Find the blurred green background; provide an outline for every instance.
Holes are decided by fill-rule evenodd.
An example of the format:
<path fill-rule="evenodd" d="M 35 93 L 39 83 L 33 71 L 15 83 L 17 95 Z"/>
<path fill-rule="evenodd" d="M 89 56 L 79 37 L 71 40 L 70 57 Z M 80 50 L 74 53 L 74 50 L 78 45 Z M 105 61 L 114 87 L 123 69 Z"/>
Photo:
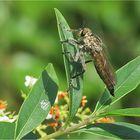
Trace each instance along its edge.
<path fill-rule="evenodd" d="M 131 60 L 140 55 L 140 2 L 136 1 L 111 2 L 103 1 L 98 2 L 78 1 L 75 2 L 71 1 L 44 1 L 40 2 L 34 1 L 29 2 L 27 1 L 1 1 L 0 4 L 0 92 L 0 99 L 8 101 L 8 110 L 18 111 L 22 103 L 21 92 L 27 93 L 28 91 L 24 84 L 26 75 L 31 75 L 35 77 L 38 77 L 45 66 L 49 63 L 53 63 L 59 79 L 60 86 L 60 90 L 66 91 L 67 87 L 61 47 L 57 30 L 56 19 L 54 11 L 54 8 L 58 8 L 62 13 L 68 22 L 71 28 L 76 29 L 82 27 L 83 25 L 92 29 L 103 41 L 107 46 L 109 55 L 114 69 L 117 70 Z M 101 95 L 104 89 L 104 85 L 97 74 L 92 63 L 87 65 L 87 70 L 85 74 L 84 87 L 84 95 L 87 95 L 88 104 L 92 110 L 96 102 Z M 139 87 L 114 106 L 114 108 L 136 107 L 140 106 L 140 87 Z M 140 124 L 140 119 L 136 118 L 131 118 L 122 118 L 129 122 Z"/>

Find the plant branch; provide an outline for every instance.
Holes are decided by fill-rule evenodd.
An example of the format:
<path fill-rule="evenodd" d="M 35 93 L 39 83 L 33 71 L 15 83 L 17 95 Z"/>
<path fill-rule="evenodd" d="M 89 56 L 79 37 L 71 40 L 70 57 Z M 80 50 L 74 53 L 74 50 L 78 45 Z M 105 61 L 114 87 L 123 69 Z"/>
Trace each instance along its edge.
<path fill-rule="evenodd" d="M 61 130 L 59 130 L 42 138 L 40 139 L 43 140 L 47 140 L 60 136 L 68 133 L 78 129 L 81 127 L 85 127 L 84 126 L 89 124 L 93 122 L 95 119 L 95 114 L 92 114 L 92 115 L 84 120 L 78 124 L 76 124 L 68 128 L 67 127 L 64 131 L 61 127 Z"/>

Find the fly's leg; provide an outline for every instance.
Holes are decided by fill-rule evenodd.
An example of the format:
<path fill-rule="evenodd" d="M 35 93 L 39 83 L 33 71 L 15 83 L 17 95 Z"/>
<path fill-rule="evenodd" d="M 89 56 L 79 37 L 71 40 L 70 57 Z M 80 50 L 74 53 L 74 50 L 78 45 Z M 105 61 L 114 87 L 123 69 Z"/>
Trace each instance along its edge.
<path fill-rule="evenodd" d="M 79 73 L 74 76 L 72 76 L 72 79 L 77 77 L 81 75 L 85 72 L 86 68 L 86 63 L 92 62 L 94 60 L 89 60 L 85 61 L 84 54 L 84 49 L 83 51 L 84 46 L 80 44 L 80 42 L 72 38 L 69 39 L 61 41 L 61 43 L 67 43 L 71 45 L 75 45 L 73 46 L 79 45 L 80 47 L 78 52 L 76 52 L 75 56 L 71 56 L 73 55 L 69 52 L 65 52 L 68 53 L 69 53 L 71 58 L 73 59 L 71 60 L 75 60 L 73 61 L 77 62 L 79 61 L 81 63 L 83 70 Z"/>
<path fill-rule="evenodd" d="M 75 56 L 75 57 L 71 55 L 70 52 L 62 52 L 63 55 L 70 54 L 71 59 L 72 57 L 72 61 L 73 59 L 76 63 L 78 60 L 78 59 L 82 60 L 84 59 L 79 57 L 81 57 L 78 51 Z M 93 62 L 92 58 L 91 60 L 87 60 L 83 62 L 82 61 L 83 67 L 85 67 L 84 64 L 85 63 L 86 64 L 92 62 Z M 83 56 L 82 55 L 82 57 L 83 57 Z"/>
<path fill-rule="evenodd" d="M 84 69 L 79 73 L 74 76 L 72 76 L 72 80 L 73 79 L 83 74 L 84 74 L 85 70 L 86 71 L 84 67 L 86 66 L 83 66 Z M 84 64 L 94 61 L 92 60 L 88 60 L 84 62 L 86 63 Z"/>
<path fill-rule="evenodd" d="M 79 52 L 78 50 L 74 56 L 69 52 L 63 52 L 63 54 L 70 54 L 70 58 L 75 62 L 78 62 L 80 58 L 80 54 L 81 56 L 80 52 L 81 54 L 80 49 Z M 72 38 L 68 39 L 59 41 L 63 44 L 63 43 L 67 43 L 74 46 L 76 46 L 80 43 L 78 41 Z"/>
<path fill-rule="evenodd" d="M 89 60 L 85 61 L 85 63 L 89 63 L 94 61 L 92 60 Z"/>
<path fill-rule="evenodd" d="M 84 56 L 83 52 L 79 49 L 79 53 L 78 51 L 75 56 L 75 61 L 78 62 L 79 60 L 79 62 L 82 66 L 82 71 L 73 76 L 72 75 L 72 79 L 73 79 L 83 74 L 86 70 L 86 65 Z"/>
<path fill-rule="evenodd" d="M 70 38 L 68 39 L 59 41 L 63 44 L 63 43 L 67 43 L 71 45 L 75 46 L 79 44 L 80 44 L 80 42 L 72 38 Z"/>
<path fill-rule="evenodd" d="M 81 75 L 86 71 L 84 70 L 82 70 L 82 71 L 74 76 L 72 76 L 72 80 L 73 79 Z"/>
<path fill-rule="evenodd" d="M 81 62 L 82 67 L 82 71 L 74 76 L 72 76 L 72 80 L 73 79 L 81 75 L 85 72 L 86 67 L 86 63 L 87 63 L 91 61 L 85 62 L 84 54 L 82 48 L 84 47 L 79 43 L 80 42 L 72 38 L 69 39 L 61 41 L 61 43 L 67 43 L 71 45 L 75 46 L 79 45 L 80 47 L 78 52 L 76 52 L 75 56 L 71 56 L 73 55 L 69 52 L 65 52 L 68 53 L 69 53 L 71 58 L 73 58 L 71 59 L 75 61 L 73 62 L 78 62 L 78 60 L 80 64 Z"/>
<path fill-rule="evenodd" d="M 84 62 L 81 62 L 83 69 L 82 71 L 74 76 L 72 76 L 72 80 L 73 79 L 83 74 L 84 74 L 84 73 L 86 70 L 86 63 L 93 62 L 93 60 L 88 60 Z"/>
<path fill-rule="evenodd" d="M 76 56 L 77 55 L 73 56 L 70 52 L 62 52 L 62 54 L 66 56 L 67 60 L 70 62 L 75 61 L 73 62 L 78 62 L 78 58 L 77 60 Z M 77 54 L 79 52 L 75 53 Z M 69 54 L 69 58 L 68 56 Z"/>
<path fill-rule="evenodd" d="M 76 77 L 83 75 L 84 71 L 85 73 L 86 68 L 86 64 L 84 56 L 84 53 L 82 49 L 82 45 L 80 44 L 79 43 L 77 40 L 72 39 L 69 39 L 61 41 L 61 43 L 67 43 L 74 46 L 77 46 L 78 49 L 76 53 L 73 55 L 69 52 L 65 52 L 62 54 L 68 54 L 71 56 L 69 57 L 66 55 L 69 61 L 72 62 L 72 61 L 78 63 L 80 63 L 81 67 L 80 65 L 81 69 L 80 67 L 81 70 L 80 71 L 76 71 L 78 72 L 73 76 L 70 77 L 69 86 L 67 90 L 67 93 L 69 91 L 72 86 L 73 88 L 72 79 L 78 78 Z"/>

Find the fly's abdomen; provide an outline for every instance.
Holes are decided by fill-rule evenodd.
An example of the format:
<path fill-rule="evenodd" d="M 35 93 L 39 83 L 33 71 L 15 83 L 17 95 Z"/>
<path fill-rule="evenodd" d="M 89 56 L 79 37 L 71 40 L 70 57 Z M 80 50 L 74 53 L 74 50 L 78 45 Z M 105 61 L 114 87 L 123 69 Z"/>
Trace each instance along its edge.
<path fill-rule="evenodd" d="M 103 81 L 107 87 L 111 95 L 114 96 L 114 87 L 116 83 L 115 80 L 115 76 L 108 61 L 106 57 L 102 51 L 99 52 L 93 51 L 91 54 L 94 60 L 94 63 L 96 70 L 100 77 Z"/>

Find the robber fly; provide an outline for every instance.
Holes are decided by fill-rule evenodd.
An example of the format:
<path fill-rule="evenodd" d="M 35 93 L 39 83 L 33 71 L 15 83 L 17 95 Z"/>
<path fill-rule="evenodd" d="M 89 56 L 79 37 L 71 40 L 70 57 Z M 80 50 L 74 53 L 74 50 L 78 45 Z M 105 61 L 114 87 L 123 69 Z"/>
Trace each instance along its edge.
<path fill-rule="evenodd" d="M 114 96 L 114 87 L 116 83 L 116 80 L 115 75 L 112 70 L 111 66 L 107 58 L 107 57 L 104 52 L 103 48 L 103 44 L 101 40 L 98 36 L 94 35 L 92 31 L 88 28 L 78 29 L 78 38 L 79 39 L 75 40 L 68 41 L 72 43 L 70 44 L 76 43 L 79 48 L 80 51 L 82 55 L 82 53 L 86 53 L 90 55 L 93 60 L 96 70 L 100 77 L 103 81 L 107 87 L 107 88 L 112 96 Z M 85 66 L 85 64 L 82 65 Z"/>

